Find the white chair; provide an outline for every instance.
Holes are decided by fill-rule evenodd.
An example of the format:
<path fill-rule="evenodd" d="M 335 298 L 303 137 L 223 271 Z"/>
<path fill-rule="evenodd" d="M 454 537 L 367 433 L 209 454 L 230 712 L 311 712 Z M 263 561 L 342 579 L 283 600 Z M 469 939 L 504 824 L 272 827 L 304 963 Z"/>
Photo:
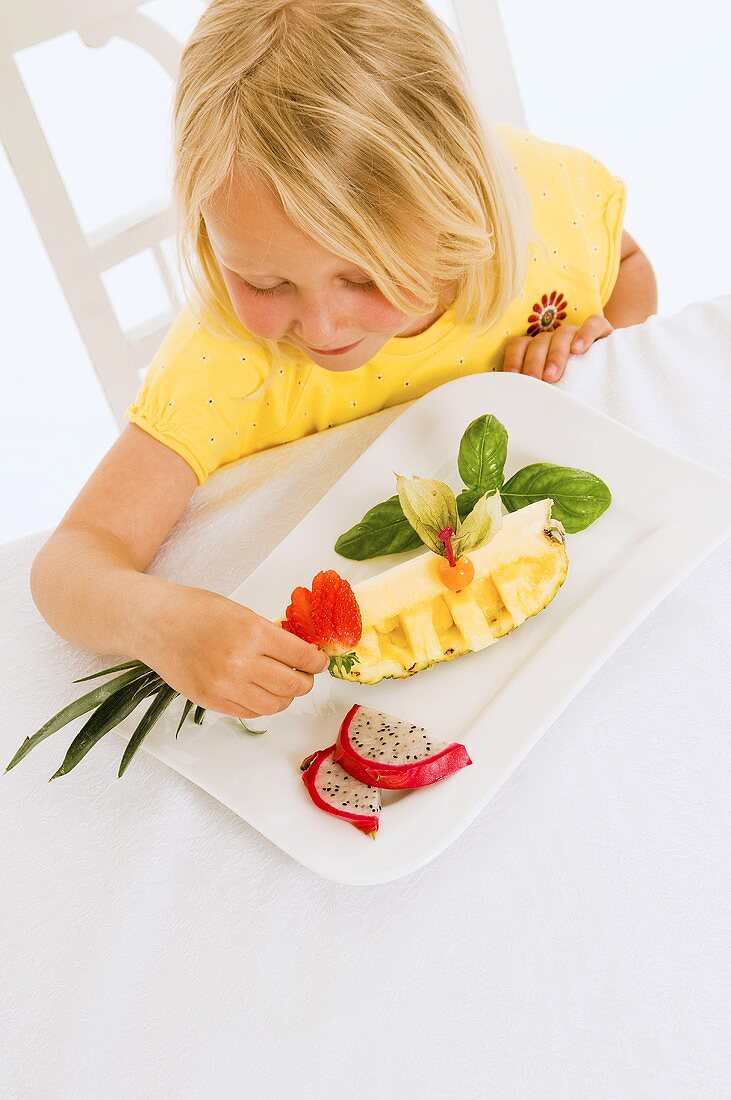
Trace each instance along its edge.
<path fill-rule="evenodd" d="M 181 45 L 175 37 L 139 10 L 142 0 L 2 0 L 0 7 L 0 137 L 52 263 L 114 417 L 121 429 L 125 424 L 124 411 L 138 388 L 141 370 L 146 367 L 180 305 L 175 279 L 168 266 L 161 243 L 174 232 L 170 207 L 148 208 L 134 212 L 88 235 L 82 230 L 13 57 L 20 51 L 74 30 L 89 48 L 102 47 L 115 35 L 147 51 L 175 80 Z M 526 124 L 496 0 L 450 0 L 479 102 L 495 117 Z M 124 331 L 119 323 L 102 280 L 103 273 L 147 249 L 153 254 L 169 301 L 169 309 L 142 326 Z M 435 0 L 434 7 L 443 11 L 449 0 Z"/>

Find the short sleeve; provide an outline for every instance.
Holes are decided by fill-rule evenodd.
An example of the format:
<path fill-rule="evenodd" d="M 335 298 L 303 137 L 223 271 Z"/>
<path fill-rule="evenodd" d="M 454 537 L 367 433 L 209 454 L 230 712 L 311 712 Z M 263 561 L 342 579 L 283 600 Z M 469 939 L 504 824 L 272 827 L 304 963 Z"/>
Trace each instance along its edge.
<path fill-rule="evenodd" d="M 200 485 L 219 467 L 242 456 L 243 407 L 268 376 L 268 366 L 260 349 L 254 344 L 214 335 L 199 322 L 190 308 L 185 307 L 170 328 L 149 367 L 137 396 L 125 411 L 126 418 L 181 456 L 192 468 Z"/>
<path fill-rule="evenodd" d="M 549 255 L 559 257 L 575 272 L 581 272 L 591 283 L 591 290 L 597 304 L 603 307 L 611 295 L 618 275 L 626 198 L 626 184 L 590 153 L 578 148 L 543 140 L 506 124 L 499 124 L 498 131 L 528 192 L 533 212 L 534 230 Z"/>
<path fill-rule="evenodd" d="M 614 175 L 599 161 L 589 155 L 578 150 L 571 150 L 580 158 L 579 172 L 585 172 L 588 178 L 589 193 L 575 188 L 577 207 L 583 216 L 584 228 L 593 258 L 592 267 L 596 274 L 602 307 L 606 304 L 615 286 L 619 269 L 626 198 L 626 185 L 620 177 Z"/>

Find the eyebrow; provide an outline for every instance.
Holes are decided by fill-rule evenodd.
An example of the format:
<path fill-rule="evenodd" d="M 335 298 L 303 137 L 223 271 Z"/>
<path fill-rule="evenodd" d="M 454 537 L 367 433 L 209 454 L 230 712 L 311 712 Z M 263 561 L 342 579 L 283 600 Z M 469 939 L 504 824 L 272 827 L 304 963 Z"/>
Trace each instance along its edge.
<path fill-rule="evenodd" d="M 236 274 L 250 278 L 278 280 L 290 282 L 293 281 L 285 276 L 270 274 L 261 272 L 247 271 L 245 266 L 234 265 L 223 260 L 224 266 Z M 366 278 L 370 278 L 366 272 L 356 264 L 353 264 L 350 270 L 356 270 Z M 345 273 L 341 272 L 336 274 L 332 277 L 338 277 L 338 274 L 342 275 Z"/>

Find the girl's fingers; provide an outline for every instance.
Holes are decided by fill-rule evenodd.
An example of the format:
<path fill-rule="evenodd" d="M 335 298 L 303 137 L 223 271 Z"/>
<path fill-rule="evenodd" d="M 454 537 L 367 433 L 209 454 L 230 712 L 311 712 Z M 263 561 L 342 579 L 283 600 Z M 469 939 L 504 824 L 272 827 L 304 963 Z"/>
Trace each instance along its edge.
<path fill-rule="evenodd" d="M 286 666 L 277 660 L 262 656 L 251 670 L 252 679 L 260 686 L 273 694 L 286 697 L 304 696 L 310 692 L 314 684 L 314 675 Z"/>
<path fill-rule="evenodd" d="M 575 326 L 566 326 L 555 331 L 546 357 L 543 378 L 546 382 L 555 383 L 561 379 L 570 356 L 572 343 L 576 330 Z"/>
<path fill-rule="evenodd" d="M 264 714 L 278 714 L 282 711 L 285 711 L 292 701 L 292 695 L 274 695 L 257 684 L 248 684 L 246 688 L 246 702 L 242 703 L 238 700 L 225 700 L 230 705 L 236 709 L 226 712 L 236 718 L 256 718 Z M 252 712 L 246 716 L 244 711 Z"/>
<path fill-rule="evenodd" d="M 522 370 L 523 374 L 542 380 L 547 354 L 551 344 L 552 333 L 541 333 L 530 339 L 530 344 L 525 353 Z"/>
<path fill-rule="evenodd" d="M 508 342 L 504 355 L 503 372 L 518 372 L 553 383 L 562 377 L 570 355 L 583 353 L 594 342 L 609 335 L 613 330 L 611 323 L 602 315 L 592 315 L 585 320 L 579 329 L 571 325 L 562 326 L 553 332 L 540 333 L 533 337 L 517 337 Z"/>
<path fill-rule="evenodd" d="M 328 667 L 329 658 L 313 644 L 309 643 L 273 624 L 267 622 L 263 627 L 260 650 L 264 654 L 290 667 L 298 669 L 306 673 L 315 674 L 322 672 Z"/>
<path fill-rule="evenodd" d="M 504 357 L 503 368 L 503 372 L 519 372 L 522 370 L 524 357 L 527 350 L 532 342 L 532 338 L 527 336 L 512 339 L 507 345 Z"/>
<path fill-rule="evenodd" d="M 614 330 L 611 324 L 603 315 L 592 315 L 583 322 L 571 344 L 571 353 L 578 354 L 584 352 L 594 342 L 609 335 Z"/>

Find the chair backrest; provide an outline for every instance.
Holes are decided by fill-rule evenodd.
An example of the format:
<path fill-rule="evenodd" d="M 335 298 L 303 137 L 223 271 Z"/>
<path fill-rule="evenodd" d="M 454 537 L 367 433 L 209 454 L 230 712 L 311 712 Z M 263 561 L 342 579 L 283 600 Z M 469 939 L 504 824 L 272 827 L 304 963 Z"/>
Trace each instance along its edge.
<path fill-rule="evenodd" d="M 175 278 L 169 267 L 162 244 L 174 231 L 170 206 L 149 207 L 132 213 L 88 235 L 82 230 L 13 56 L 20 51 L 74 30 L 88 47 L 102 47 L 115 35 L 150 53 L 175 80 L 181 46 L 174 36 L 138 9 L 144 0 L 2 0 L 0 7 L 0 138 L 52 263 L 110 407 L 120 428 L 125 425 L 124 411 L 138 388 L 141 370 L 145 369 L 181 304 Z M 451 0 L 478 101 L 494 116 L 524 125 L 523 112 L 498 10 L 497 0 Z M 115 313 L 101 276 L 119 263 L 147 250 L 152 253 L 170 304 L 166 311 L 138 328 L 124 330 Z"/>
<path fill-rule="evenodd" d="M 526 119 L 518 84 L 502 22 L 498 0 L 450 0 L 459 30 L 462 49 L 478 106 L 485 112 L 486 117 L 512 123 L 520 128 L 526 128 Z"/>
<path fill-rule="evenodd" d="M 162 27 L 137 10 L 140 0 L 3 0 L 0 9 L 0 137 L 45 246 L 116 421 L 122 428 L 125 410 L 139 386 L 139 370 L 147 365 L 180 306 L 176 282 L 167 262 L 161 243 L 174 232 L 170 207 L 144 208 L 86 235 L 82 229 L 15 62 L 15 53 L 75 30 L 86 45 L 100 48 L 114 35 L 130 41 L 152 55 L 175 80 L 181 44 Z M 121 262 L 148 249 L 152 252 L 169 300 L 169 309 L 143 326 L 125 332 L 120 325 L 102 281 L 102 274 Z"/>

